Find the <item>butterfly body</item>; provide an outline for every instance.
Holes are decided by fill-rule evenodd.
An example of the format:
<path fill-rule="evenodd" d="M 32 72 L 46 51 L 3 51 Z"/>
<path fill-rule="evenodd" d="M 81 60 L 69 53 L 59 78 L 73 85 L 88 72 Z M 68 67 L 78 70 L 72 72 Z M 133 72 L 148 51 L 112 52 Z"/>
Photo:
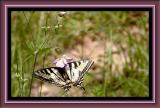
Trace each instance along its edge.
<path fill-rule="evenodd" d="M 43 80 L 56 85 L 60 87 L 62 87 L 66 90 L 68 90 L 72 87 L 71 86 L 81 87 L 80 88 L 84 89 L 81 85 L 82 81 L 83 83 L 83 78 L 84 74 L 88 71 L 93 64 L 94 62 L 90 60 L 83 60 L 81 61 L 77 61 L 71 62 L 66 64 L 66 66 L 62 68 L 60 67 L 55 67 L 45 68 L 34 72 L 33 75 L 35 77 L 41 80 Z"/>

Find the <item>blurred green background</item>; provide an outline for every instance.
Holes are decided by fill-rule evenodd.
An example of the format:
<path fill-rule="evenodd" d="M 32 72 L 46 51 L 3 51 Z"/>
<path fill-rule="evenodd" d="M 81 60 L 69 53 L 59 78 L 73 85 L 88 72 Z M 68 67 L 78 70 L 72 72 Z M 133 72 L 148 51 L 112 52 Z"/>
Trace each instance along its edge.
<path fill-rule="evenodd" d="M 55 66 L 51 63 L 57 58 L 60 57 L 64 54 L 76 60 L 86 59 L 90 59 L 95 62 L 93 66 L 84 77 L 83 85 L 87 91 L 84 95 L 80 89 L 72 88 L 69 92 L 69 96 L 80 96 L 103 97 L 145 97 L 149 96 L 149 31 L 148 33 L 149 25 L 148 23 L 149 15 L 148 11 L 68 11 L 64 12 L 58 11 L 12 11 L 11 14 L 11 80 L 11 95 L 14 97 L 20 96 L 24 97 L 29 96 L 48 96 L 52 97 L 59 96 L 64 96 L 62 89 L 46 82 L 42 82 L 38 79 L 32 78 L 32 72 L 45 67 Z"/>

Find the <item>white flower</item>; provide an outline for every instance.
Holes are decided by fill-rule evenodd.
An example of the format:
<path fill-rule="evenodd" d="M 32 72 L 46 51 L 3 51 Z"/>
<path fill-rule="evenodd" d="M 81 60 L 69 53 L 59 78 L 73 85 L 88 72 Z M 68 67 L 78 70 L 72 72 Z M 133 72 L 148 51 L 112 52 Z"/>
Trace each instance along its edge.
<path fill-rule="evenodd" d="M 63 55 L 62 58 L 57 59 L 52 63 L 56 64 L 56 67 L 58 67 L 62 68 L 66 66 L 66 64 L 74 61 L 73 59 L 65 55 Z"/>
<path fill-rule="evenodd" d="M 42 26 L 41 29 L 45 31 L 48 31 L 50 28 L 50 26 Z"/>
<path fill-rule="evenodd" d="M 45 29 L 50 29 L 50 26 L 43 26 L 40 28 Z"/>
<path fill-rule="evenodd" d="M 67 12 L 63 11 L 58 14 L 60 17 L 63 17 L 66 13 Z"/>

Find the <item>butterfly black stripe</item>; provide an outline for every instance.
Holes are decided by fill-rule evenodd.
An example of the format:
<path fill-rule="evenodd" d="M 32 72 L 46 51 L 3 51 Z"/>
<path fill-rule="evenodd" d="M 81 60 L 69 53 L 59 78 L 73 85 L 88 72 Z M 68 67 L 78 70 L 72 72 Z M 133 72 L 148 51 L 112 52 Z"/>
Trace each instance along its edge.
<path fill-rule="evenodd" d="M 78 62 L 79 66 L 81 63 L 79 60 Z"/>
<path fill-rule="evenodd" d="M 46 70 L 48 69 L 41 70 L 46 73 L 44 74 L 50 75 L 48 71 Z"/>
<path fill-rule="evenodd" d="M 50 70 L 50 72 L 54 74 L 55 76 L 63 81 L 65 81 L 65 80 L 61 74 L 59 73 L 62 72 L 60 68 L 55 68 L 51 67 L 53 68 L 46 68 Z M 57 72 L 54 72 L 55 71 Z M 58 75 L 57 76 L 57 74 L 58 74 Z"/>
<path fill-rule="evenodd" d="M 69 78 L 66 72 L 65 68 L 61 68 L 60 67 L 59 72 L 63 78 L 65 80 L 63 81 L 69 80 Z"/>
<path fill-rule="evenodd" d="M 68 66 L 69 66 L 69 67 L 71 79 L 72 79 L 72 75 L 71 70 L 72 72 L 72 64 L 70 62 Z"/>
<path fill-rule="evenodd" d="M 73 62 L 74 66 L 74 68 L 78 68 L 76 67 L 78 66 L 76 62 Z"/>

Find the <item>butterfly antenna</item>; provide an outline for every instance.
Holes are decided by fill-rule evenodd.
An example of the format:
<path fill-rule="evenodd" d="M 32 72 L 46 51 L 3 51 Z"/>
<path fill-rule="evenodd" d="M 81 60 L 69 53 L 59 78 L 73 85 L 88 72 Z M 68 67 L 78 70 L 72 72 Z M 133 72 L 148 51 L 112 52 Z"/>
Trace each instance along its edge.
<path fill-rule="evenodd" d="M 81 91 L 82 89 L 85 94 L 85 88 L 82 86 L 81 85 L 77 85 L 77 87 L 81 89 Z"/>
<path fill-rule="evenodd" d="M 86 93 L 85 88 L 80 85 L 81 86 L 79 86 L 82 91 L 83 89 L 83 95 L 87 94 Z"/>
<path fill-rule="evenodd" d="M 81 90 L 85 91 L 85 88 L 81 86 L 80 87 Z"/>

